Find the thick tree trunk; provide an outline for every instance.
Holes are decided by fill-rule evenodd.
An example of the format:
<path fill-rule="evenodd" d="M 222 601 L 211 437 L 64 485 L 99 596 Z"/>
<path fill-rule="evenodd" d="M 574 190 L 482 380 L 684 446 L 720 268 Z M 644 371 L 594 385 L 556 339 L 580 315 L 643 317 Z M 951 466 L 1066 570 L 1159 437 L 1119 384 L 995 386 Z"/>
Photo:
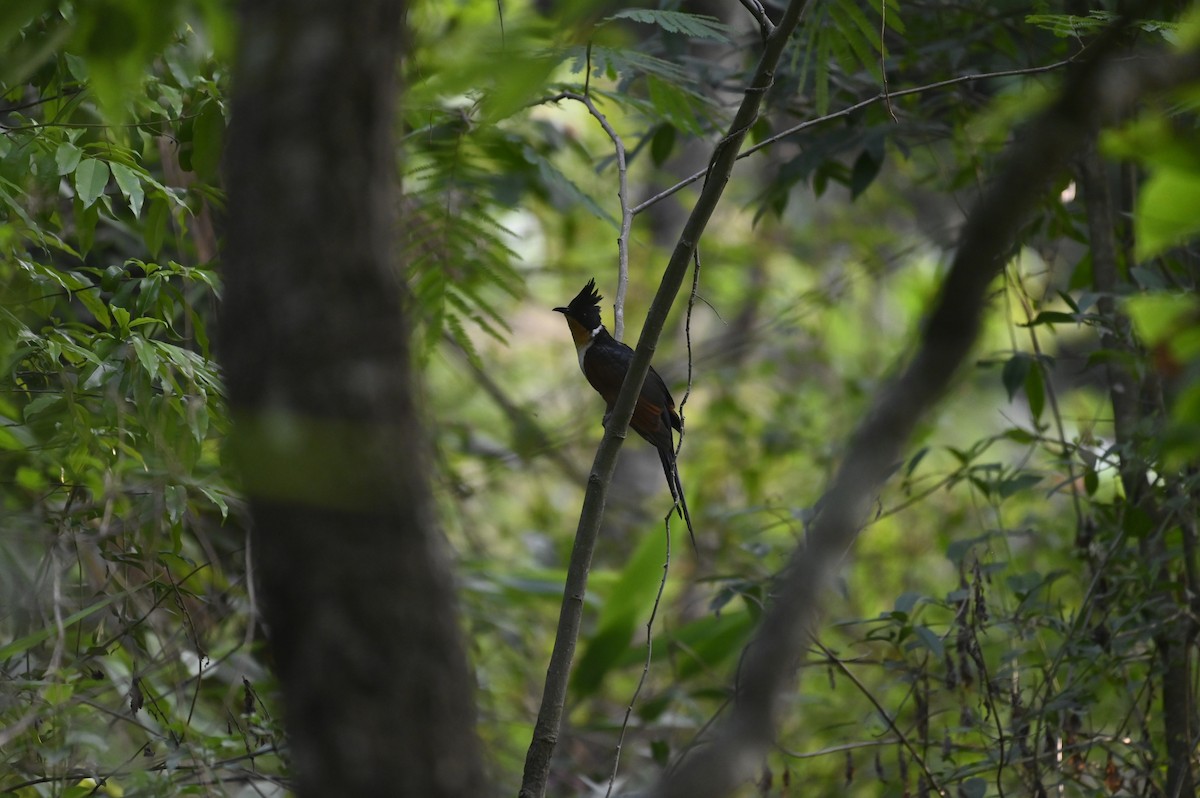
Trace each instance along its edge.
<path fill-rule="evenodd" d="M 403 5 L 387 0 L 247 0 L 242 6 L 242 33 L 228 153 L 229 218 L 221 347 L 235 416 L 232 451 L 244 477 L 254 523 L 253 546 L 270 641 L 282 685 L 298 792 L 303 796 L 478 796 L 482 780 L 474 731 L 471 680 L 459 634 L 453 592 L 432 510 L 422 435 L 415 408 L 401 290 L 390 246 L 394 214 L 393 107 Z"/>

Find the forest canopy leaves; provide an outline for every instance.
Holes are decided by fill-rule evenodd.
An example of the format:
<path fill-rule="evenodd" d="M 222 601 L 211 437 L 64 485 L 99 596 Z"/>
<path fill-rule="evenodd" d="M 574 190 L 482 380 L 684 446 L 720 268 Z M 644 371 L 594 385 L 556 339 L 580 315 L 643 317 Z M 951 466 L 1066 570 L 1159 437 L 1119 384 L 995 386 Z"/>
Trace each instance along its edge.
<path fill-rule="evenodd" d="M 0 494 L 3 510 L 0 727 L 11 733 L 0 788 L 24 797 L 123 790 L 130 795 L 269 793 L 289 788 L 292 762 L 256 605 L 245 503 L 227 464 L 230 421 L 220 356 L 245 342 L 211 327 L 223 300 L 224 177 L 235 20 L 224 0 L 84 3 L 17 0 L 0 5 Z M 1061 175 L 1014 246 L 1005 281 L 996 283 L 973 370 L 953 386 L 945 408 L 925 421 L 874 505 L 855 557 L 842 564 L 820 640 L 798 663 L 795 688 L 780 706 L 779 746 L 761 760 L 761 791 L 785 791 L 801 768 L 813 790 L 850 795 L 913 794 L 939 787 L 969 795 L 1095 792 L 1163 794 L 1189 757 L 1171 747 L 1165 687 L 1195 684 L 1195 662 L 1170 683 L 1163 642 L 1191 636 L 1200 417 L 1200 308 L 1196 304 L 1200 166 L 1193 87 L 1148 101 L 1100 142 L 1115 208 L 1106 217 L 1077 175 Z M 822 486 L 889 367 L 918 336 L 966 212 L 997 171 L 999 153 L 1060 90 L 1065 69 L 1112 19 L 1108 9 L 817 1 L 786 51 L 751 133 L 762 148 L 739 163 L 701 245 L 696 303 L 673 310 L 653 362 L 688 418 L 679 464 L 701 551 L 673 541 L 667 569 L 662 518 L 670 503 L 655 454 L 633 435 L 623 448 L 587 593 L 556 783 L 572 795 L 608 778 L 620 744 L 619 789 L 643 790 L 727 708 L 749 640 L 793 548 L 806 545 Z M 594 277 L 612 320 L 622 215 L 634 206 L 624 310 L 632 343 L 679 232 L 764 45 L 760 23 L 738 3 L 709 18 L 669 8 L 516 7 L 471 1 L 411 4 L 397 136 L 396 287 L 407 296 L 437 508 L 460 586 L 480 705 L 479 724 L 501 790 L 517 791 L 577 516 L 605 409 L 583 377 L 558 306 Z M 1200 41 L 1196 10 L 1189 20 L 1138 19 L 1129 52 L 1139 58 Z M 323 490 L 330 442 L 303 456 Z M 1115 233 L 1111 262 L 1091 242 L 1098 229 Z M 601 115 L 624 146 L 623 173 Z M 1121 396 L 1140 397 L 1125 428 Z"/>

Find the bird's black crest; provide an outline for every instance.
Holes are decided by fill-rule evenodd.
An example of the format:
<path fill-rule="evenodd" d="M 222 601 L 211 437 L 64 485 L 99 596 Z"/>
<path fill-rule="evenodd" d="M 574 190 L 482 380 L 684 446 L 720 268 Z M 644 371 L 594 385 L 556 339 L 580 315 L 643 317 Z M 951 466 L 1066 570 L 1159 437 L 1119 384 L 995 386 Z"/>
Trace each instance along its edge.
<path fill-rule="evenodd" d="M 594 279 L 591 279 L 570 302 L 568 306 L 574 313 L 581 316 L 590 308 L 598 308 L 600 303 L 603 298 L 596 288 Z"/>
<path fill-rule="evenodd" d="M 601 326 L 601 314 L 599 304 L 603 297 L 596 290 L 594 278 L 588 282 L 583 288 L 570 302 L 567 306 L 554 309 L 574 319 L 587 330 L 595 330 Z"/>

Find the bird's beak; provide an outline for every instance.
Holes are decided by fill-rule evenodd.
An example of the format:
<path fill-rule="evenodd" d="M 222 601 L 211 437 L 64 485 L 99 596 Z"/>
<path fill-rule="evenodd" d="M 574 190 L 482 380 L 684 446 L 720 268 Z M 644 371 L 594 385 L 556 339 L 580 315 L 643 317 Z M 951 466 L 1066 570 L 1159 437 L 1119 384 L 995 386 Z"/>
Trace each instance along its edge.
<path fill-rule="evenodd" d="M 553 309 L 554 312 L 558 312 L 566 314 L 568 312 L 568 308 L 564 307 L 557 307 Z"/>

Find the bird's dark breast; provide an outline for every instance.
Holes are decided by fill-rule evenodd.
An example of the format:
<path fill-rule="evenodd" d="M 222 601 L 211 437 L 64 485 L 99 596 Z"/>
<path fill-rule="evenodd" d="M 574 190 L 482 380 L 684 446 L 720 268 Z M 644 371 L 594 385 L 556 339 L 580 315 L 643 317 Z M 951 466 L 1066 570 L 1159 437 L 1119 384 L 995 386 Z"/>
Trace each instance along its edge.
<path fill-rule="evenodd" d="M 671 396 L 660 376 L 651 369 L 643 385 L 630 425 L 640 435 L 656 445 L 660 436 L 665 432 L 669 437 L 671 426 L 679 430 L 680 425 Z M 592 345 L 585 355 L 584 372 L 589 382 L 605 401 L 610 410 L 616 400 L 633 355 L 632 349 L 611 345 L 605 346 Z"/>
<path fill-rule="evenodd" d="M 623 352 L 621 348 L 611 345 L 605 345 L 597 340 L 586 352 L 583 365 L 585 375 L 591 385 L 604 399 L 610 407 L 615 402 L 629 365 L 632 359 L 632 353 Z"/>

